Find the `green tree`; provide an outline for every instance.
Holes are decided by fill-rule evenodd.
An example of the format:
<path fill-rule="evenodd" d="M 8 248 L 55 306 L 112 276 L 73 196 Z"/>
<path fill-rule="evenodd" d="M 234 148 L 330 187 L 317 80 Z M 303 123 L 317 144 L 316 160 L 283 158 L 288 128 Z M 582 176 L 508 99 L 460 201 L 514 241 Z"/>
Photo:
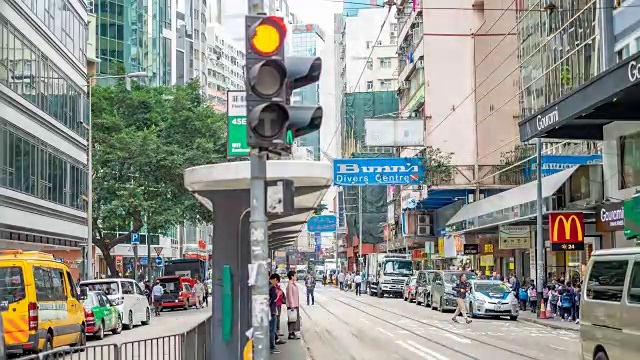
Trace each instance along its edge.
<path fill-rule="evenodd" d="M 318 205 L 314 210 L 314 215 L 321 215 L 325 209 L 326 210 L 328 208 L 327 205 L 322 202 L 318 204 Z"/>
<path fill-rule="evenodd" d="M 451 183 L 454 179 L 454 168 L 451 163 L 453 154 L 442 151 L 441 149 L 430 146 L 426 146 L 417 156 L 422 158 L 423 167 L 425 170 L 425 178 L 428 186 L 445 185 Z"/>
<path fill-rule="evenodd" d="M 130 92 L 125 89 L 123 81 L 112 87 L 95 86 L 92 91 L 94 205 L 93 210 L 93 240 L 95 245 L 104 255 L 109 271 L 113 275 L 117 274 L 115 262 L 110 253 L 115 246 L 129 240 L 131 233 L 138 232 L 146 224 L 149 233 L 163 233 L 186 221 L 193 223 L 211 222 L 213 214 L 200 204 L 184 186 L 183 171 L 188 167 L 224 161 L 226 136 L 224 114 L 215 113 L 204 101 L 197 82 L 175 87 L 147 87 L 135 84 Z M 119 230 L 127 233 L 116 237 L 112 234 Z"/>

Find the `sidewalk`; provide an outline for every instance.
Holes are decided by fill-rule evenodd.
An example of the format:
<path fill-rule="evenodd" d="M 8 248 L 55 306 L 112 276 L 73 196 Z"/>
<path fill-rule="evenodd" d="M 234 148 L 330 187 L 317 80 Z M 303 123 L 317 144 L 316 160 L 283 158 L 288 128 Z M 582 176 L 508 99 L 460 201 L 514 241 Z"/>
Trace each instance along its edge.
<path fill-rule="evenodd" d="M 303 332 L 299 333 L 300 339 L 298 340 L 291 340 L 287 339 L 287 324 L 286 319 L 285 321 L 281 321 L 280 332 L 285 335 L 281 337 L 287 343 L 282 345 L 277 345 L 277 349 L 281 350 L 281 353 L 272 355 L 270 356 L 275 359 L 298 360 L 310 360 L 311 358 L 306 347 L 304 340 L 304 325 L 302 325 Z M 286 314 L 283 314 L 283 320 L 285 316 L 286 318 Z"/>
<path fill-rule="evenodd" d="M 545 326 L 555 329 L 579 332 L 579 325 L 572 321 L 562 321 L 558 318 L 552 319 L 538 319 L 535 313 L 531 313 L 530 311 L 521 311 L 518 320 Z"/>

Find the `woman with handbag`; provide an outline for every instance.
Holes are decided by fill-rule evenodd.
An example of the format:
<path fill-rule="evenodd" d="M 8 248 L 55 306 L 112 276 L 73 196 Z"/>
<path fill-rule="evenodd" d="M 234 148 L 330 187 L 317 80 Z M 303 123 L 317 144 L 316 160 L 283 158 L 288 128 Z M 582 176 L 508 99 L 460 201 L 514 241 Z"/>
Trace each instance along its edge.
<path fill-rule="evenodd" d="M 299 299 L 299 290 L 296 283 L 297 279 L 295 271 L 289 271 L 287 275 L 289 280 L 286 291 L 286 301 L 288 321 L 288 330 L 289 334 L 288 339 L 295 340 L 300 339 L 295 333 L 300 331 L 301 326 L 299 308 L 300 304 Z"/>

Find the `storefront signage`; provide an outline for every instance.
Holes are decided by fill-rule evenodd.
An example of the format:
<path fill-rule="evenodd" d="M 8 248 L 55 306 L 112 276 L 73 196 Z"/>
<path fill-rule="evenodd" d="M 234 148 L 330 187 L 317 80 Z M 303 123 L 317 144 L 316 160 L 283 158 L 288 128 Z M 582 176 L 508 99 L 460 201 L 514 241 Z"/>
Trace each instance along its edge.
<path fill-rule="evenodd" d="M 630 82 L 634 82 L 640 78 L 640 73 L 639 68 L 640 70 L 640 64 L 635 61 L 631 61 L 628 66 L 628 77 Z"/>
<path fill-rule="evenodd" d="M 549 213 L 549 226 L 551 247 L 552 251 L 565 251 L 584 250 L 584 233 L 585 229 L 584 222 L 584 213 L 580 212 L 573 213 Z"/>
<path fill-rule="evenodd" d="M 537 116 L 536 121 L 537 126 L 537 130 L 540 131 L 552 125 L 557 122 L 558 122 L 559 118 L 558 108 L 556 106 L 555 109 L 551 112 L 543 116 L 542 114 Z"/>
<path fill-rule="evenodd" d="M 349 159 L 336 159 L 333 161 L 334 169 L 334 185 L 354 186 L 363 185 L 417 185 L 423 183 L 424 171 L 421 158 L 351 158 Z"/>
<path fill-rule="evenodd" d="M 445 247 L 444 245 L 445 241 L 443 237 L 439 237 L 441 238 L 438 238 L 438 253 L 440 257 L 444 258 L 445 254 Z"/>
<path fill-rule="evenodd" d="M 500 226 L 499 233 L 499 248 L 508 250 L 513 249 L 527 249 L 531 248 L 531 231 L 529 226 Z"/>
<path fill-rule="evenodd" d="M 494 251 L 494 245 L 492 244 L 485 244 L 484 247 L 484 253 L 493 253 Z"/>
<path fill-rule="evenodd" d="M 479 254 L 479 245 L 477 244 L 464 244 L 464 251 L 463 249 L 464 255 L 475 255 Z"/>
<path fill-rule="evenodd" d="M 624 203 L 620 202 L 621 203 L 617 203 L 605 204 L 601 205 L 596 208 L 596 230 L 603 233 L 608 232 L 616 231 L 624 229 Z"/>
<path fill-rule="evenodd" d="M 640 237 L 640 195 L 636 195 L 636 197 L 630 200 L 625 201 L 624 206 L 624 234 L 627 238 Z"/>

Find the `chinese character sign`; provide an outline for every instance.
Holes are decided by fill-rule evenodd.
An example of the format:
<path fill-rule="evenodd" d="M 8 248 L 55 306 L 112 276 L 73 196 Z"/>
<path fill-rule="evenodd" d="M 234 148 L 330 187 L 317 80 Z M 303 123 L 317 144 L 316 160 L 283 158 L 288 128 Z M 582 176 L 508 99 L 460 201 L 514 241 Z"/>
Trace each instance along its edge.
<path fill-rule="evenodd" d="M 310 218 L 307 222 L 307 231 L 316 233 L 328 232 L 335 232 L 337 228 L 337 219 L 335 215 L 318 215 Z"/>
<path fill-rule="evenodd" d="M 499 235 L 499 249 L 529 249 L 531 246 L 531 230 L 529 226 L 500 226 Z"/>

